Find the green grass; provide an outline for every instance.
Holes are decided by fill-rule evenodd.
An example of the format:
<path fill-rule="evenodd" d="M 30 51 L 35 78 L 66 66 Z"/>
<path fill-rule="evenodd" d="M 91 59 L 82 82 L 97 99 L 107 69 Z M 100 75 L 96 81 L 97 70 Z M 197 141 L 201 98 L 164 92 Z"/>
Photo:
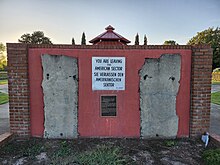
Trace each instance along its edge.
<path fill-rule="evenodd" d="M 212 82 L 212 85 L 220 85 L 220 82 Z"/>
<path fill-rule="evenodd" d="M 119 148 L 117 147 L 102 145 L 90 151 L 87 151 L 77 155 L 75 158 L 75 160 L 78 164 L 87 165 L 121 165 L 126 164 L 128 163 L 124 157 L 123 157 Z"/>
<path fill-rule="evenodd" d="M 3 80 L 7 79 L 8 75 L 7 77 L 7 72 L 5 71 L 0 71 L 0 79 Z"/>
<path fill-rule="evenodd" d="M 220 163 L 220 149 L 208 149 L 210 150 L 205 150 L 203 153 L 202 157 L 205 162 L 206 165 L 219 165 Z"/>
<path fill-rule="evenodd" d="M 4 104 L 8 102 L 9 101 L 8 94 L 2 93 L 0 91 L 0 104 Z"/>
<path fill-rule="evenodd" d="M 3 85 L 8 83 L 8 80 L 6 79 L 4 80 L 0 80 L 0 85 Z"/>
<path fill-rule="evenodd" d="M 177 141 L 173 140 L 166 140 L 165 142 L 164 140 L 164 145 L 168 147 L 173 147 L 177 145 Z"/>
<path fill-rule="evenodd" d="M 220 92 L 215 92 L 211 94 L 211 101 L 212 103 L 220 105 Z"/>

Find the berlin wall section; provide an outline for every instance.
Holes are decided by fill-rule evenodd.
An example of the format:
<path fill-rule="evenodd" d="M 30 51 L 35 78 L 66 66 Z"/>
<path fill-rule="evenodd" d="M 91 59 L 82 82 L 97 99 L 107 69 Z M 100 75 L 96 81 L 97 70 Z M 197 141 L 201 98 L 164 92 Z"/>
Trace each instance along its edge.
<path fill-rule="evenodd" d="M 157 136 L 168 137 L 176 137 L 178 130 L 178 124 L 179 118 L 176 112 L 176 96 L 178 95 L 180 79 L 181 61 L 181 56 L 177 54 L 164 54 L 158 59 L 146 59 L 145 63 L 140 71 L 140 78 L 141 76 L 140 85 L 140 98 L 141 120 L 141 137 L 153 137 Z"/>
<path fill-rule="evenodd" d="M 59 56 L 55 55 L 49 55 L 45 54 L 41 56 L 43 68 L 43 78 L 42 85 L 44 97 L 44 138 L 77 138 L 78 134 L 77 135 L 77 131 L 78 103 L 78 69 L 77 60 L 78 59 L 60 55 Z"/>
<path fill-rule="evenodd" d="M 176 54 L 180 55 L 180 60 L 179 77 L 175 73 L 176 82 L 179 78 L 179 88 L 175 89 L 174 97 L 175 107 L 172 111 L 172 115 L 175 119 L 175 132 L 174 136 L 181 137 L 198 136 L 208 129 L 209 125 L 208 121 L 210 108 L 210 94 L 205 93 L 211 90 L 211 82 L 208 76 L 205 81 L 197 81 L 196 76 L 195 68 L 200 69 L 205 74 L 209 74 L 211 69 L 198 68 L 195 61 L 204 55 L 206 59 L 212 60 L 212 54 L 209 47 L 199 47 L 199 49 L 189 46 L 133 46 L 87 45 L 83 46 L 79 45 L 37 45 L 15 44 L 7 44 L 8 53 L 10 112 L 11 131 L 21 137 L 45 137 L 45 125 L 45 100 L 44 90 L 41 85 L 45 76 L 43 72 L 41 56 L 45 54 L 63 56 L 73 59 L 77 59 L 78 63 L 78 101 L 77 124 L 71 126 L 78 126 L 74 137 L 134 137 L 138 138 L 145 135 L 141 133 L 141 123 L 143 119 L 140 110 L 140 88 L 139 90 L 140 81 L 143 77 L 139 75 L 141 69 L 144 65 L 146 59 L 158 59 L 164 54 L 174 55 Z M 92 57 L 99 59 L 114 58 L 125 59 L 125 79 L 124 91 L 123 86 L 118 90 L 94 90 L 92 87 L 92 74 L 99 74 L 92 71 Z M 111 116 L 101 116 L 106 113 L 101 111 L 105 104 L 101 104 L 104 100 L 110 103 L 116 108 L 116 113 Z M 197 82 L 205 86 L 207 91 L 193 92 Z M 208 102 L 204 105 L 201 101 L 199 106 L 202 107 L 197 109 L 198 105 L 194 104 L 193 100 L 198 99 L 198 94 L 201 99 L 205 98 Z M 205 111 L 201 113 L 200 109 L 205 106 Z M 206 121 L 198 123 L 197 116 L 199 116 L 200 121 Z M 203 52 L 203 54 L 196 55 L 196 52 Z M 165 67 L 167 75 L 170 71 Z M 206 66 L 212 65 L 209 61 Z M 120 77 L 116 79 L 121 81 Z M 190 85 L 191 87 L 191 95 L 190 92 Z"/>

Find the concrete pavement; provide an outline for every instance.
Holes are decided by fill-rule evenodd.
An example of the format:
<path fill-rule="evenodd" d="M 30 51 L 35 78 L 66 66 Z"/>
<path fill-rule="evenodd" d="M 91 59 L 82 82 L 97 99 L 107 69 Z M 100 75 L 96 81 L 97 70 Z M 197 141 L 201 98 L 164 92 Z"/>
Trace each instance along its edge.
<path fill-rule="evenodd" d="M 220 85 L 212 85 L 211 93 L 213 93 L 219 91 L 220 91 Z"/>
<path fill-rule="evenodd" d="M 9 132 L 10 129 L 9 124 L 9 103 L 4 104 L 0 105 L 0 135 L 6 132 Z M 4 93 L 8 93 L 8 86 L 7 84 L 5 85 L 0 85 L 0 92 Z"/>
<path fill-rule="evenodd" d="M 220 105 L 215 104 L 211 104 L 210 120 L 210 130 L 209 130 L 211 134 L 215 134 L 220 136 Z M 213 93 L 219 91 L 220 91 L 220 85 L 212 85 L 212 89 L 211 92 Z"/>
<path fill-rule="evenodd" d="M 215 134 L 220 135 L 220 105 L 212 104 L 211 105 L 210 123 L 210 133 L 214 133 Z"/>
<path fill-rule="evenodd" d="M 5 85 L 0 85 L 0 92 L 4 93 L 8 93 L 8 84 L 3 84 Z"/>

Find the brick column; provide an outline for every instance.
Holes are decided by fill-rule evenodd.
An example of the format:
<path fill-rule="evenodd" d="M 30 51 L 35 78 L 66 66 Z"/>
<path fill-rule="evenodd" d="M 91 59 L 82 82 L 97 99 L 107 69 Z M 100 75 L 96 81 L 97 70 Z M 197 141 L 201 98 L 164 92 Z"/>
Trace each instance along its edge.
<path fill-rule="evenodd" d="M 29 100 L 29 90 L 28 69 L 28 49 L 27 44 L 20 44 L 16 43 L 18 44 L 7 44 L 8 67 L 8 80 L 9 104 L 10 120 L 10 124 L 11 132 L 16 134 L 17 135 L 21 138 L 26 138 L 30 136 L 30 121 Z"/>
<path fill-rule="evenodd" d="M 212 62 L 212 56 L 213 52 L 210 46 L 194 46 L 196 47 L 192 47 L 192 63 L 191 84 L 191 109 L 190 132 L 190 136 L 198 136 L 209 130 L 210 121 L 211 97 L 211 84 Z"/>

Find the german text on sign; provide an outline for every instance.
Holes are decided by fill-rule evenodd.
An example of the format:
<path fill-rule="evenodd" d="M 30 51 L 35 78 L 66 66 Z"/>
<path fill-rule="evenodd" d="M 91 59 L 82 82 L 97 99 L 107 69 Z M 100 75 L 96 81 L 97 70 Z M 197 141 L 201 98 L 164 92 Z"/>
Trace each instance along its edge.
<path fill-rule="evenodd" d="M 92 57 L 92 90 L 125 90 L 125 57 Z"/>

